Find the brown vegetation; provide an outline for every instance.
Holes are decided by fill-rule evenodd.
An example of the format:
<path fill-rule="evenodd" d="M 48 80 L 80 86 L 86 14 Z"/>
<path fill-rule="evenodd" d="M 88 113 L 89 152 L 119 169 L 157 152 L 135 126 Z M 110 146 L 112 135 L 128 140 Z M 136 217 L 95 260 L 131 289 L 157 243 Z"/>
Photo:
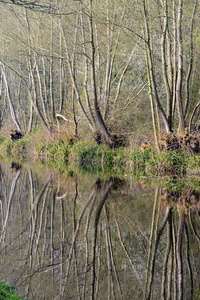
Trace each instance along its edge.
<path fill-rule="evenodd" d="M 169 134 L 163 137 L 160 141 L 160 145 L 162 150 L 172 151 L 175 150 L 185 150 L 187 151 L 191 154 L 200 153 L 200 134 L 199 136 L 198 132 L 194 132 L 191 134 L 187 134 L 184 136 L 172 135 L 174 134 Z"/>

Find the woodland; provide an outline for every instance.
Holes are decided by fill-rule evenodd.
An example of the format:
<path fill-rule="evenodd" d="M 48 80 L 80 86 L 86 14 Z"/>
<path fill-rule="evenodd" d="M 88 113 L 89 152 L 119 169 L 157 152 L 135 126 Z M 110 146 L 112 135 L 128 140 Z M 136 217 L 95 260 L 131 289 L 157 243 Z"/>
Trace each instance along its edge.
<path fill-rule="evenodd" d="M 45 165 L 48 155 L 53 157 L 52 169 L 62 171 L 58 174 L 53 173 L 49 175 L 42 170 L 45 182 L 33 175 L 31 169 L 22 168 L 21 162 L 10 157 L 7 176 L 3 164 L 0 170 L 2 185 L 7 190 L 1 194 L 5 197 L 1 210 L 3 216 L 1 237 L 15 254 L 6 258 L 10 265 L 16 253 L 16 244 L 23 244 L 25 256 L 20 258 L 23 264 L 47 265 L 45 258 L 60 264 L 64 286 L 57 292 L 65 296 L 66 280 L 76 283 L 76 288 L 71 284 L 70 295 L 82 289 L 85 296 L 86 283 L 82 284 L 84 267 L 86 276 L 91 276 L 92 296 L 102 286 L 94 282 L 102 273 L 96 273 L 95 255 L 98 246 L 97 237 L 106 233 L 103 249 L 107 249 L 109 263 L 101 264 L 109 270 L 109 279 L 113 267 L 117 283 L 119 283 L 112 254 L 117 238 L 122 246 L 121 250 L 130 263 L 130 269 L 135 272 L 131 259 L 137 252 L 131 243 L 140 239 L 135 245 L 146 245 L 141 248 L 148 259 L 146 273 L 139 270 L 145 280 L 144 299 L 151 299 L 155 262 L 159 264 L 159 273 L 155 272 L 157 278 L 162 278 L 162 288 L 155 289 L 162 292 L 163 300 L 168 288 L 168 297 L 175 277 L 174 296 L 179 289 L 179 300 L 185 291 L 189 295 L 189 289 L 183 289 L 183 274 L 189 274 L 186 286 L 191 283 L 191 295 L 199 295 L 198 269 L 199 261 L 199 237 L 197 233 L 199 228 L 200 120 L 200 35 L 199 19 L 200 11 L 199 0 L 10 0 L 0 0 L 0 153 L 18 154 L 33 154 L 35 148 L 41 156 L 40 164 Z M 72 242 L 65 252 L 70 257 L 46 255 L 48 247 L 61 235 L 60 250 L 63 254 L 63 245 Z M 130 180 L 131 193 L 122 185 L 130 174 L 140 181 L 139 185 Z M 87 189 L 82 177 L 83 187 L 79 187 L 77 173 L 90 175 Z M 33 267 L 33 273 L 22 273 L 24 291 L 28 291 L 26 284 L 35 272 Z M 41 281 L 34 281 L 34 294 L 40 292 Z M 157 181 L 159 186 L 155 191 L 155 197 L 148 185 Z M 59 177 L 66 169 L 67 173 L 62 189 Z M 15 218 L 17 224 L 29 224 L 22 229 L 23 236 L 19 235 L 19 226 L 14 223 Z M 152 225 L 146 227 L 146 220 L 152 210 Z M 79 228 L 84 240 L 82 250 L 78 252 L 80 244 Z M 181 251 L 182 240 L 186 263 L 183 268 Z M 122 235 L 126 222 L 131 234 Z M 123 240 L 130 240 L 130 256 Z M 69 273 L 72 259 L 76 261 L 72 265 L 76 274 Z M 132 293 L 133 280 L 125 291 Z M 140 205 L 143 209 L 139 215 L 142 220 L 136 221 Z M 180 175 L 188 175 L 185 180 L 176 181 Z M 13 213 L 12 222 L 8 223 L 9 212 Z M 79 171 L 73 160 L 82 164 Z M 136 191 L 141 199 L 133 201 Z M 6 235 L 7 224 L 15 228 L 8 227 L 11 235 Z M 122 284 L 129 284 L 130 275 L 127 280 L 121 280 Z M 159 260 L 165 257 L 163 269 Z M 194 253 L 190 246 L 195 239 Z M 29 192 L 24 188 L 24 184 L 31 187 Z M 122 254 L 116 252 L 117 262 Z M 10 210 L 12 204 L 16 205 L 16 210 Z M 16 190 L 16 201 L 11 201 Z M 85 250 L 86 256 L 85 263 L 82 254 Z M 154 199 L 153 208 L 149 193 Z M 135 230 L 137 222 L 142 226 Z M 149 252 L 145 249 L 149 240 Z M 80 268 L 74 268 L 79 260 Z M 95 182 L 94 172 L 99 175 Z M 117 200 L 118 188 L 121 199 Z M 162 240 L 163 236 L 167 237 L 165 244 Z M 85 192 L 85 201 L 80 199 Z M 160 259 L 155 260 L 157 251 Z M 163 174 L 168 182 L 166 187 Z M 114 237 L 112 250 L 111 236 Z M 21 222 L 23 208 L 25 213 Z M 60 157 L 68 162 L 59 161 Z M 71 219 L 71 228 L 67 225 Z M 163 234 L 165 227 L 168 232 Z M 193 264 L 191 269 L 190 256 Z M 187 237 L 192 233 L 192 239 Z M 45 253 L 44 259 L 40 254 Z"/>
<path fill-rule="evenodd" d="M 200 101 L 199 97 L 200 85 L 199 66 L 200 62 L 199 9 L 199 0 L 141 0 L 114 0 L 52 1 L 0 0 L 0 18 L 1 22 L 0 33 L 0 125 L 1 135 L 9 135 L 11 130 L 27 135 L 40 127 L 50 136 L 57 137 L 62 130 L 64 137 L 95 140 L 99 144 L 104 143 L 111 146 L 124 145 L 128 143 L 139 144 L 144 141 L 150 142 L 159 150 L 163 148 L 179 149 L 184 145 L 190 145 L 194 152 L 200 152 L 199 130 Z"/>

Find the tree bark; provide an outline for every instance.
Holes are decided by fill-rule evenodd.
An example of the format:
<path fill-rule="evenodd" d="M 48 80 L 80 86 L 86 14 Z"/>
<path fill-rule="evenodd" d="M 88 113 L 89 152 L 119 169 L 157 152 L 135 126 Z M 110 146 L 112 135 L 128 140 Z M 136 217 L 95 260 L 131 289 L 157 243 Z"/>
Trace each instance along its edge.
<path fill-rule="evenodd" d="M 90 0 L 90 7 L 89 24 L 90 38 L 91 52 L 90 50 L 91 66 L 91 83 L 93 95 L 93 99 L 95 115 L 95 121 L 97 128 L 95 129 L 100 132 L 102 136 L 109 145 L 112 145 L 113 143 L 109 133 L 107 129 L 101 114 L 98 101 L 97 94 L 96 74 L 95 65 L 95 46 L 94 41 L 93 22 L 93 10 L 92 3 L 93 5 L 93 0 Z"/>
<path fill-rule="evenodd" d="M 17 119 L 15 111 L 14 106 L 11 99 L 9 86 L 8 83 L 5 71 L 5 68 L 3 64 L 1 64 L 1 69 L 4 80 L 5 85 L 6 89 L 7 97 L 10 110 L 11 117 L 18 131 L 21 131 L 21 128 Z"/>
<path fill-rule="evenodd" d="M 178 56 L 178 69 L 176 87 L 176 96 L 177 108 L 179 124 L 178 130 L 178 134 L 180 135 L 184 135 L 185 133 L 185 126 L 183 110 L 182 91 L 182 83 L 183 79 L 182 75 L 183 71 L 183 51 L 182 28 L 182 17 L 183 1 L 181 0 L 179 0 L 178 4 L 178 8 L 177 27 L 177 36 Z"/>
<path fill-rule="evenodd" d="M 159 100 L 156 83 L 155 78 L 155 74 L 153 64 L 153 56 L 151 48 L 151 40 L 149 28 L 148 17 L 148 13 L 147 9 L 146 0 L 143 0 L 143 5 L 144 25 L 144 31 L 145 45 L 146 59 L 147 69 L 147 73 L 149 84 L 149 93 L 151 100 L 155 99 L 156 104 L 161 115 L 165 128 L 166 133 L 170 133 L 170 129 L 168 121 L 165 113 L 161 104 Z"/>

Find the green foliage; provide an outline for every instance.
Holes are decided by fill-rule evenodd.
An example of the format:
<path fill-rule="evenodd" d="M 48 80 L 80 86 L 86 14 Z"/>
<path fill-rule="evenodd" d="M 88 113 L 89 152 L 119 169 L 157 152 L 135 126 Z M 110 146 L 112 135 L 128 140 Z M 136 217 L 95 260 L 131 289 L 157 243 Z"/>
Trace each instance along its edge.
<path fill-rule="evenodd" d="M 6 285 L 4 281 L 0 280 L 0 300 L 5 300 L 3 299 L 10 300 L 14 300 L 23 299 L 19 297 L 14 293 L 15 291 L 15 287 L 10 287 L 7 285 Z"/>
<path fill-rule="evenodd" d="M 97 161 L 98 163 L 101 159 L 101 154 L 99 150 L 98 149 L 98 145 L 94 143 L 90 142 L 77 142 L 72 148 L 70 152 L 70 157 L 74 157 L 73 158 L 81 163 L 86 162 L 92 162 Z"/>
<path fill-rule="evenodd" d="M 37 153 L 41 155 L 41 154 L 45 152 L 46 154 L 47 146 L 44 144 L 42 143 L 38 145 L 36 149 Z"/>
<path fill-rule="evenodd" d="M 148 146 L 143 149 L 136 149 L 132 151 L 127 147 L 121 147 L 114 149 L 106 145 L 98 145 L 94 142 L 88 141 L 81 141 L 77 142 L 71 141 L 64 143 L 63 140 L 56 141 L 51 139 L 46 142 L 39 138 L 35 146 L 35 136 L 28 135 L 17 141 L 12 141 L 11 139 L 3 138 L 0 139 L 0 150 L 2 153 L 6 153 L 17 156 L 17 157 L 26 153 L 33 151 L 33 153 L 39 156 L 44 156 L 49 160 L 55 160 L 59 170 L 62 170 L 63 162 L 69 161 L 71 163 L 77 163 L 80 165 L 92 165 L 93 169 L 95 164 L 99 169 L 107 171 L 109 173 L 114 170 L 117 173 L 121 174 L 128 171 L 127 166 L 131 166 L 131 172 L 152 175 L 161 175 L 170 174 L 183 175 L 189 172 L 192 173 L 198 173 L 200 168 L 200 154 L 190 155 L 184 151 L 179 150 L 173 151 L 164 151 L 160 153 L 157 153 L 154 148 Z"/>
<path fill-rule="evenodd" d="M 148 161 L 153 157 L 153 152 L 154 154 L 153 148 L 149 147 L 146 148 L 142 150 L 140 149 L 133 150 L 133 151 L 130 156 L 131 163 L 133 163 L 133 167 L 137 169 L 143 169 L 145 168 Z"/>
<path fill-rule="evenodd" d="M 29 142 L 30 144 L 29 138 L 25 137 L 16 141 L 12 141 L 12 140 L 8 138 L 3 137 L 1 138 L 0 139 L 0 149 L 3 153 L 4 152 L 15 154 L 23 154 L 26 152 Z"/>
<path fill-rule="evenodd" d="M 189 160 L 188 161 L 188 168 L 191 170 L 199 172 L 200 170 L 200 155 L 198 154 L 194 154 L 196 155 L 191 156 Z"/>
<path fill-rule="evenodd" d="M 194 294 L 194 300 L 196 300 L 200 299 L 200 287 L 199 287 L 195 289 Z"/>
<path fill-rule="evenodd" d="M 69 144 L 65 144 L 61 141 L 57 143 L 52 141 L 48 143 L 46 148 L 48 152 L 49 155 L 55 157 L 53 158 L 58 157 L 63 157 L 61 158 L 66 159 L 68 158 L 69 150 Z"/>
<path fill-rule="evenodd" d="M 3 138 L 2 137 L 0 145 L 0 149 L 2 152 L 11 153 L 14 143 L 11 139 Z"/>
<path fill-rule="evenodd" d="M 162 152 L 154 155 L 148 162 L 147 166 L 147 170 L 152 173 L 161 174 L 166 174 L 170 173 L 175 174 L 183 174 L 186 172 L 187 162 L 187 156 L 185 152 L 181 151 L 170 151 L 168 152 Z"/>
<path fill-rule="evenodd" d="M 5 141 L 5 137 L 0 137 L 0 144 L 4 143 Z"/>
<path fill-rule="evenodd" d="M 12 147 L 11 152 L 13 153 L 17 153 L 22 154 L 26 152 L 27 144 L 27 140 L 25 139 L 21 139 L 17 141 L 15 141 L 12 145 Z"/>
<path fill-rule="evenodd" d="M 58 159 L 59 158 L 65 160 L 67 160 L 69 155 L 69 150 L 71 146 L 70 144 L 65 144 L 61 141 L 57 142 L 51 141 L 47 143 L 47 145 L 43 143 L 39 144 L 36 150 L 39 155 L 45 155 L 45 156 Z"/>

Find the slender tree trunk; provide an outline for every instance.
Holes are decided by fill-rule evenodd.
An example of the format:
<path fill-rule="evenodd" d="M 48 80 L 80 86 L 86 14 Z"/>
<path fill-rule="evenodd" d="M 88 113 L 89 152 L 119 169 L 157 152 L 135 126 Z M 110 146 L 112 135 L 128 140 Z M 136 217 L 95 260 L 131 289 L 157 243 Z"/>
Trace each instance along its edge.
<path fill-rule="evenodd" d="M 187 113 L 189 101 L 189 92 L 190 82 L 193 65 L 193 58 L 194 54 L 193 53 L 194 49 L 193 40 L 193 35 L 194 17 L 196 12 L 197 4 L 197 0 L 196 0 L 194 4 L 194 6 L 191 20 L 190 33 L 190 43 L 189 58 L 189 62 L 187 74 L 186 78 L 185 93 L 185 97 L 184 112 L 184 116 L 185 118 Z"/>
<path fill-rule="evenodd" d="M 162 64 L 163 76 L 165 87 L 167 98 L 167 118 L 169 125 L 171 131 L 172 129 L 172 95 L 170 87 L 167 69 L 168 68 L 169 58 L 170 53 L 166 51 L 167 49 L 167 44 L 168 24 L 168 5 L 167 0 L 164 0 L 164 4 L 163 2 L 164 7 L 163 9 L 164 21 L 162 37 L 161 46 Z M 168 61 L 166 57 L 166 56 L 168 55 Z"/>
<path fill-rule="evenodd" d="M 131 61 L 133 58 L 134 52 L 135 52 L 138 45 L 141 39 L 140 37 L 137 43 L 134 47 L 130 55 L 129 56 L 128 60 L 125 66 L 122 71 L 121 75 L 120 76 L 119 82 L 118 82 L 116 94 L 114 100 L 114 107 L 116 106 L 117 100 L 118 100 L 121 88 L 122 82 L 127 71 Z"/>
<path fill-rule="evenodd" d="M 84 116 L 88 122 L 89 125 L 92 131 L 94 132 L 95 130 L 93 126 L 93 123 L 91 119 L 88 115 L 81 100 L 81 99 L 77 83 L 75 75 L 73 71 L 72 62 L 70 56 L 68 47 L 66 38 L 63 27 L 62 23 L 62 19 L 61 22 L 61 30 L 64 42 L 64 44 L 66 55 L 66 60 L 68 67 L 70 78 L 73 86 L 77 101 L 81 109 Z"/>
<path fill-rule="evenodd" d="M 97 92 L 96 76 L 95 61 L 95 50 L 93 26 L 93 10 L 92 3 L 93 5 L 93 0 L 90 0 L 90 10 L 89 21 L 90 41 L 91 49 L 90 53 L 91 57 L 91 83 L 93 95 L 94 108 L 95 114 L 95 119 L 97 128 L 98 129 L 102 136 L 109 145 L 112 145 L 113 143 L 109 133 L 107 129 L 101 114 L 98 101 Z"/>
<path fill-rule="evenodd" d="M 55 121 L 55 111 L 54 94 L 53 77 L 54 62 L 53 59 L 53 13 L 51 16 L 51 35 L 50 48 L 50 52 L 49 69 L 49 83 L 50 87 L 49 91 L 50 95 L 51 111 L 51 118 L 52 122 Z M 52 2 L 51 4 L 51 13 L 52 11 Z"/>
<path fill-rule="evenodd" d="M 59 113 L 62 114 L 64 106 L 64 64 L 62 46 L 62 33 L 60 30 L 59 37 L 59 46 L 60 56 L 59 65 L 60 69 L 59 85 Z"/>
<path fill-rule="evenodd" d="M 88 77 L 89 61 L 86 49 L 85 32 L 84 27 L 83 16 L 83 12 L 81 8 L 80 22 L 81 20 L 81 27 L 82 43 L 83 47 L 82 45 L 84 56 L 84 82 L 83 84 L 85 97 L 86 103 L 91 116 L 91 121 L 93 125 L 93 128 L 95 128 L 95 119 L 94 114 L 90 101 L 88 91 Z"/>
<path fill-rule="evenodd" d="M 49 121 L 47 117 L 46 107 L 45 106 L 45 102 L 43 98 L 43 93 L 41 79 L 39 71 L 39 69 L 38 65 L 35 58 L 35 67 L 37 75 L 38 83 L 39 93 L 42 107 L 43 111 L 44 118 L 47 124 L 49 123 Z"/>
<path fill-rule="evenodd" d="M 26 132 L 27 130 L 27 133 L 30 133 L 32 129 L 33 119 L 33 108 L 32 101 L 30 101 L 30 109 L 29 120 L 27 128 Z M 29 96 L 30 98 L 30 93 Z"/>
<path fill-rule="evenodd" d="M 42 56 L 42 66 L 43 82 L 43 92 L 44 94 L 45 106 L 48 119 L 50 116 L 50 112 L 49 103 L 47 95 L 47 76 L 46 72 L 45 61 L 44 56 Z"/>
<path fill-rule="evenodd" d="M 50 129 L 49 124 L 47 124 L 39 108 L 38 101 L 35 78 L 32 65 L 31 60 L 29 60 L 29 65 L 30 77 L 31 87 L 29 91 L 30 95 L 31 104 L 32 104 L 34 108 L 36 113 L 44 127 L 46 128 L 49 133 L 50 133 Z"/>
<path fill-rule="evenodd" d="M 8 83 L 5 71 L 5 68 L 2 63 L 1 65 L 1 69 L 3 76 L 6 89 L 7 97 L 9 105 L 11 117 L 18 131 L 21 131 L 21 128 L 17 119 L 17 117 L 15 111 L 14 106 L 11 99 L 9 86 Z"/>
<path fill-rule="evenodd" d="M 170 133 L 170 129 L 168 121 L 166 115 L 160 102 L 159 99 L 157 91 L 157 86 L 156 86 L 154 70 L 153 63 L 153 57 L 151 47 L 151 40 L 149 28 L 148 19 L 148 13 L 147 9 L 146 0 L 143 0 L 143 5 L 144 25 L 144 29 L 145 45 L 146 59 L 147 69 L 147 73 L 149 85 L 149 93 L 151 101 L 152 103 L 154 100 L 153 101 L 154 97 L 157 106 L 163 120 L 164 125 L 165 127 L 166 133 Z"/>
<path fill-rule="evenodd" d="M 176 9 L 177 3 L 176 5 L 176 0 L 173 0 L 173 37 L 174 44 L 173 55 L 173 94 L 172 92 L 173 96 L 172 113 L 172 118 L 174 119 L 176 107 L 176 91 L 177 73 L 177 33 L 176 16 Z"/>
<path fill-rule="evenodd" d="M 107 12 L 106 16 L 107 20 L 107 44 L 108 42 L 107 53 L 106 69 L 105 88 L 104 92 L 105 110 L 104 115 L 105 119 L 107 118 L 109 106 L 110 88 L 111 75 L 112 71 L 111 58 L 111 54 L 113 42 L 113 35 L 110 27 L 111 27 L 110 17 L 109 6 L 109 1 L 107 0 L 107 4 L 106 2 L 107 8 Z"/>
<path fill-rule="evenodd" d="M 178 275 L 178 300 L 182 300 L 183 298 L 183 269 L 182 250 L 182 242 L 184 225 L 185 217 L 185 208 L 183 207 L 180 208 L 179 217 L 179 221 L 177 234 L 176 255 L 177 259 Z"/>
<path fill-rule="evenodd" d="M 176 87 L 176 94 L 177 108 L 179 124 L 178 130 L 178 134 L 180 135 L 184 135 L 185 134 L 185 130 L 184 117 L 183 110 L 182 91 L 182 87 L 183 75 L 182 77 L 183 69 L 183 51 L 182 28 L 182 14 L 183 4 L 183 0 L 179 0 L 178 5 L 178 9 L 177 28 L 177 35 L 178 55 L 178 69 Z"/>

